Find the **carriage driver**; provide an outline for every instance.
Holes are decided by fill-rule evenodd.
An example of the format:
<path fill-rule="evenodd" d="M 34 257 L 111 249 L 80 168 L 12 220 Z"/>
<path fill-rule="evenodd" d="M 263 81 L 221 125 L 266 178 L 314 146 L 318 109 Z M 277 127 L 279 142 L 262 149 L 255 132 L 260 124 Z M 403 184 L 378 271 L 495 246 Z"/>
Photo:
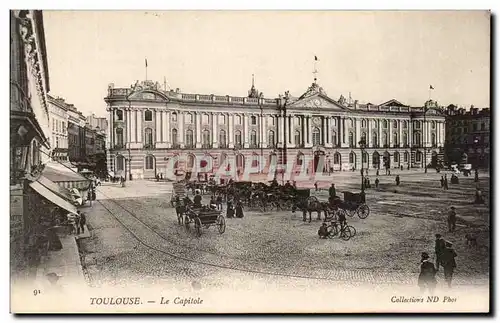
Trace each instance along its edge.
<path fill-rule="evenodd" d="M 193 199 L 195 209 L 196 208 L 201 208 L 202 206 L 202 198 L 200 190 L 197 189 L 196 192 L 196 194 Z"/>

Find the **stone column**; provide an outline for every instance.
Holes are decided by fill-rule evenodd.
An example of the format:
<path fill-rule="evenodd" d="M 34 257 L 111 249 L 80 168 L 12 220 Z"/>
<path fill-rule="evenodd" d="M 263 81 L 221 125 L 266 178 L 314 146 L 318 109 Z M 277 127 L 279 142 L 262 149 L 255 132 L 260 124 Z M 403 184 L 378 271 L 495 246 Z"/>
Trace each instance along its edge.
<path fill-rule="evenodd" d="M 195 115 L 196 121 L 195 142 L 195 148 L 201 148 L 201 124 L 202 114 L 198 112 L 196 112 Z"/>
<path fill-rule="evenodd" d="M 109 118 L 107 130 L 107 139 L 109 144 L 108 148 L 111 149 L 115 148 L 114 147 L 113 138 L 113 131 L 114 127 L 113 122 L 113 111 L 110 107 L 109 112 Z"/>
<path fill-rule="evenodd" d="M 399 147 L 402 147 L 403 131 L 402 127 L 402 123 L 401 120 L 398 120 L 399 137 L 398 140 Z M 400 157 L 400 163 L 401 161 L 401 155 Z"/>
<path fill-rule="evenodd" d="M 178 143 L 180 146 L 180 148 L 184 148 L 185 139 L 184 126 L 184 115 L 182 111 L 177 111 L 177 118 L 178 130 L 177 135 Z"/>
<path fill-rule="evenodd" d="M 332 121 L 330 117 L 328 117 L 326 118 L 327 122 L 327 128 L 326 126 L 327 131 L 326 135 L 327 141 L 327 145 L 328 147 L 332 147 L 333 146 L 332 139 L 332 124 L 331 126 Z"/>
<path fill-rule="evenodd" d="M 373 120 L 372 119 L 368 119 L 367 136 L 366 140 L 367 140 L 368 147 L 371 148 L 373 147 L 373 143 L 372 128 L 372 124 Z"/>
<path fill-rule="evenodd" d="M 138 138 L 137 133 L 137 120 L 138 118 L 137 113 L 138 115 L 137 109 L 133 108 L 132 107 L 131 114 L 131 142 L 136 143 Z"/>
<path fill-rule="evenodd" d="M 264 120 L 264 116 L 260 114 L 259 121 L 259 141 L 261 147 L 265 147 L 264 142 L 265 144 L 265 137 Z"/>
<path fill-rule="evenodd" d="M 137 112 L 137 142 L 141 144 L 139 145 L 142 146 L 143 144 L 143 140 L 142 136 L 143 130 L 143 122 L 142 124 L 143 118 L 143 111 L 142 109 L 138 109 Z"/>
<path fill-rule="evenodd" d="M 249 135 L 250 137 L 249 128 L 249 117 L 245 112 L 243 115 L 243 130 L 242 134 L 243 144 L 243 148 L 249 148 Z"/>
<path fill-rule="evenodd" d="M 407 132 L 408 144 L 410 148 L 413 146 L 413 122 L 410 120 L 408 120 L 408 127 Z M 411 162 L 410 159 L 409 162 Z"/>
<path fill-rule="evenodd" d="M 361 139 L 361 121 L 359 118 L 355 118 L 355 134 L 354 143 L 355 147 L 358 147 L 359 145 L 358 143 Z"/>
<path fill-rule="evenodd" d="M 308 116 L 307 128 L 308 134 L 308 143 L 309 147 L 311 147 L 313 143 L 312 139 L 312 135 L 313 129 L 311 122 L 311 117 L 313 116 Z"/>
<path fill-rule="evenodd" d="M 393 132 L 393 120 L 389 120 L 388 122 L 389 128 L 388 126 L 389 136 L 389 147 L 393 147 L 394 143 Z"/>
<path fill-rule="evenodd" d="M 154 111 L 155 121 L 155 129 L 156 139 L 156 143 L 160 143 L 161 141 L 161 111 L 157 110 Z"/>
<path fill-rule="evenodd" d="M 378 120 L 378 137 L 379 147 L 382 147 L 383 149 L 383 145 L 386 143 L 384 142 L 383 141 L 383 130 L 382 132 L 383 126 L 383 120 Z M 383 155 L 381 154 L 380 154 L 381 156 Z"/>
<path fill-rule="evenodd" d="M 211 117 L 212 125 L 212 138 L 213 148 L 218 148 L 218 134 L 217 129 L 219 114 L 215 113 L 212 113 Z"/>
<path fill-rule="evenodd" d="M 230 148 L 234 148 L 234 115 L 232 114 L 227 114 L 228 120 L 228 147 Z"/>

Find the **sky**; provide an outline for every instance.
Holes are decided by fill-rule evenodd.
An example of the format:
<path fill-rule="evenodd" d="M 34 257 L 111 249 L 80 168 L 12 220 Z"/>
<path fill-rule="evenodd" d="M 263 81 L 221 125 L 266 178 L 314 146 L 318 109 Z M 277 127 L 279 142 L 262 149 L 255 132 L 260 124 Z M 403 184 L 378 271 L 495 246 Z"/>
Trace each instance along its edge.
<path fill-rule="evenodd" d="M 106 115 L 104 98 L 109 84 L 114 83 L 115 87 L 127 87 L 146 78 L 145 58 L 148 62 L 147 78 L 163 84 L 165 77 L 169 87 L 187 93 L 246 96 L 255 73 L 255 86 L 268 98 L 274 98 L 288 90 L 292 96 L 301 96 L 313 82 L 314 56 L 317 56 L 318 82 L 332 99 L 338 99 L 341 94 L 361 102 L 382 103 L 394 98 L 408 105 L 421 106 L 429 97 L 429 85 L 435 87 L 430 96 L 443 105 L 454 104 L 481 108 L 490 106 L 490 17 L 487 11 L 209 11 L 44 11 L 44 17 L 51 95 L 63 97 L 85 114 Z"/>

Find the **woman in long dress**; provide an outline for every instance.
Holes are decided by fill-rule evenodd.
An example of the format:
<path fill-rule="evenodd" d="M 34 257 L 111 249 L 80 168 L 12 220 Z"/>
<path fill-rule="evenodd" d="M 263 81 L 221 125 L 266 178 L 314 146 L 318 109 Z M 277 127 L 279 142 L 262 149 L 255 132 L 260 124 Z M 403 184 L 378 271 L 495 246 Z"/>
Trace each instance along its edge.
<path fill-rule="evenodd" d="M 232 199 L 229 199 L 227 202 L 227 212 L 226 214 L 227 218 L 233 218 L 234 216 L 234 208 Z"/>
<path fill-rule="evenodd" d="M 244 217 L 243 211 L 243 207 L 242 202 L 238 200 L 236 204 L 236 216 L 237 218 L 241 218 Z"/>
<path fill-rule="evenodd" d="M 421 290 L 421 292 L 425 292 L 426 288 L 432 294 L 437 284 L 436 277 L 436 273 L 437 271 L 433 263 L 429 261 L 429 256 L 427 252 L 423 252 L 421 256 L 421 263 L 420 268 L 421 270 L 418 279 L 418 284 Z"/>

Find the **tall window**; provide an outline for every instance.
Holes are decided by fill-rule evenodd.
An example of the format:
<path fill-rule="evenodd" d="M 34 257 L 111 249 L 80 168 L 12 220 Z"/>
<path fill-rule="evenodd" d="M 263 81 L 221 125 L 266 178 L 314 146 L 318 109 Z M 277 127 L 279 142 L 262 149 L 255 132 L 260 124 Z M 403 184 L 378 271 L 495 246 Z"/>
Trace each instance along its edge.
<path fill-rule="evenodd" d="M 237 145 L 241 145 L 242 140 L 242 136 L 240 131 L 238 131 L 240 130 L 236 131 L 234 137 L 235 135 L 235 144 Z"/>
<path fill-rule="evenodd" d="M 349 155 L 349 162 L 350 164 L 354 164 L 355 162 L 355 153 L 353 152 L 352 151 Z"/>
<path fill-rule="evenodd" d="M 257 145 L 257 136 L 256 131 L 252 130 L 250 133 L 250 145 L 255 146 Z"/>
<path fill-rule="evenodd" d="M 238 154 L 236 158 L 236 165 L 238 168 L 242 168 L 244 165 L 244 156 L 242 154 Z"/>
<path fill-rule="evenodd" d="M 274 120 L 275 120 L 273 116 L 269 116 L 268 119 L 268 123 L 269 125 L 273 125 L 274 127 L 275 123 Z"/>
<path fill-rule="evenodd" d="M 400 158 L 399 156 L 399 152 L 395 151 L 397 152 L 394 152 L 394 162 L 398 163 Z"/>
<path fill-rule="evenodd" d="M 372 135 L 372 143 L 374 147 L 378 147 L 379 143 L 378 142 L 378 137 L 376 132 L 373 132 Z"/>
<path fill-rule="evenodd" d="M 421 146 L 421 136 L 420 132 L 415 132 L 414 137 L 414 144 L 418 146 Z"/>
<path fill-rule="evenodd" d="M 146 128 L 145 131 L 145 145 L 147 145 L 149 146 L 153 144 L 153 133 L 151 128 Z"/>
<path fill-rule="evenodd" d="M 171 140 L 173 145 L 177 145 L 178 143 L 178 134 L 177 129 L 172 129 L 171 134 Z"/>
<path fill-rule="evenodd" d="M 207 114 L 203 114 L 202 117 L 202 123 L 205 124 L 209 124 L 209 116 Z"/>
<path fill-rule="evenodd" d="M 408 145 L 408 141 L 407 134 L 405 131 L 403 134 L 403 142 L 402 142 L 404 146 L 407 146 Z"/>
<path fill-rule="evenodd" d="M 294 137 L 295 141 L 295 143 L 296 145 L 300 145 L 301 143 L 301 138 L 300 131 L 295 131 Z"/>
<path fill-rule="evenodd" d="M 255 125 L 257 124 L 257 120 L 256 116 L 251 116 L 250 121 L 251 119 L 251 125 Z"/>
<path fill-rule="evenodd" d="M 242 120 L 240 115 L 236 115 L 235 118 L 235 124 L 240 125 L 242 124 Z"/>
<path fill-rule="evenodd" d="M 366 127 L 367 123 L 366 119 L 362 119 L 361 124 L 362 127 Z"/>
<path fill-rule="evenodd" d="M 147 121 L 152 121 L 152 111 L 148 110 L 147 109 L 144 113 L 144 120 Z"/>
<path fill-rule="evenodd" d="M 349 142 L 349 146 L 351 147 L 355 147 L 354 140 L 354 136 L 352 132 L 349 132 L 349 138 L 348 136 Z"/>
<path fill-rule="evenodd" d="M 379 156 L 378 152 L 374 152 L 372 156 L 372 164 L 374 168 L 378 168 L 378 167 L 380 163 L 380 154 Z"/>
<path fill-rule="evenodd" d="M 399 144 L 398 139 L 398 134 L 397 132 L 393 132 L 393 139 L 394 145 L 398 145 Z"/>
<path fill-rule="evenodd" d="M 393 128 L 398 128 L 398 124 L 397 120 L 394 120 L 393 123 Z"/>
<path fill-rule="evenodd" d="M 437 144 L 436 140 L 436 136 L 433 132 L 431 135 L 431 142 L 432 146 L 436 146 Z"/>
<path fill-rule="evenodd" d="M 387 128 L 388 126 L 388 121 L 387 120 L 383 120 L 383 128 Z"/>
<path fill-rule="evenodd" d="M 175 112 L 173 112 L 171 116 L 171 121 L 173 122 L 177 122 L 177 113 Z"/>
<path fill-rule="evenodd" d="M 313 146 L 317 146 L 321 145 L 321 139 L 320 132 L 319 128 L 315 127 L 313 130 L 312 137 Z"/>
<path fill-rule="evenodd" d="M 123 119 L 123 111 L 121 110 L 116 110 L 116 114 L 117 120 L 122 121 Z"/>
<path fill-rule="evenodd" d="M 436 128 L 436 123 L 437 122 L 433 121 L 431 123 L 431 128 L 434 129 Z"/>
<path fill-rule="evenodd" d="M 365 144 L 366 145 L 368 144 L 366 136 L 366 134 L 367 133 L 363 132 L 361 134 L 361 142 L 362 140 Z"/>
<path fill-rule="evenodd" d="M 203 132 L 203 145 L 205 145 L 206 146 L 211 144 L 210 135 L 210 131 L 206 129 Z"/>
<path fill-rule="evenodd" d="M 116 158 L 116 171 L 123 171 L 124 169 L 125 160 L 123 156 L 122 155 L 118 155 Z"/>
<path fill-rule="evenodd" d="M 220 130 L 219 135 L 219 141 L 221 146 L 225 146 L 226 144 L 226 134 L 225 130 Z"/>
<path fill-rule="evenodd" d="M 188 124 L 192 124 L 193 122 L 193 115 L 189 113 L 185 115 L 185 123 Z"/>
<path fill-rule="evenodd" d="M 421 152 L 417 151 L 416 154 L 415 158 L 416 162 L 421 162 Z"/>
<path fill-rule="evenodd" d="M 275 137 L 273 129 L 272 131 L 271 129 L 268 133 L 268 141 L 270 145 L 274 145 L 275 143 Z"/>
<path fill-rule="evenodd" d="M 339 154 L 338 152 L 334 154 L 334 164 L 341 164 L 341 157 L 340 152 Z"/>
<path fill-rule="evenodd" d="M 333 146 L 334 146 L 338 145 L 337 136 L 336 132 L 334 130 L 332 133 L 332 140 Z"/>
<path fill-rule="evenodd" d="M 296 118 L 296 123 L 297 125 L 301 125 L 301 117 L 299 116 L 294 117 Z"/>
<path fill-rule="evenodd" d="M 188 157 L 187 167 L 189 168 L 193 168 L 195 164 L 195 156 L 191 154 L 189 154 Z"/>
<path fill-rule="evenodd" d="M 226 122 L 226 120 L 225 115 L 220 115 L 219 118 L 219 123 L 221 124 L 225 124 Z"/>
<path fill-rule="evenodd" d="M 186 146 L 191 147 L 194 145 L 194 140 L 193 131 L 189 129 L 189 130 L 186 131 L 185 138 L 185 142 Z"/>
<path fill-rule="evenodd" d="M 382 133 L 382 142 L 384 146 L 387 146 L 388 144 L 388 140 L 387 136 L 388 137 L 386 133 L 384 133 L 386 132 Z"/>
<path fill-rule="evenodd" d="M 408 152 L 405 152 L 404 155 L 404 162 L 408 162 L 408 156 L 409 156 Z"/>
<path fill-rule="evenodd" d="M 154 157 L 151 155 L 147 155 L 145 159 L 145 168 L 149 170 L 154 169 Z"/>
<path fill-rule="evenodd" d="M 362 163 L 366 163 L 368 159 L 368 155 L 365 151 L 362 156 Z"/>
<path fill-rule="evenodd" d="M 416 129 L 420 129 L 421 126 L 419 121 L 415 121 L 415 127 Z"/>
<path fill-rule="evenodd" d="M 403 120 L 403 129 L 406 129 L 407 127 L 407 121 L 405 120 Z"/>
<path fill-rule="evenodd" d="M 300 154 L 297 154 L 296 161 L 296 165 L 302 165 L 303 158 L 303 154 L 302 153 L 298 153 Z"/>
<path fill-rule="evenodd" d="M 123 146 L 123 129 L 121 128 L 116 128 L 116 145 L 121 146 Z"/>
<path fill-rule="evenodd" d="M 349 120 L 350 127 L 354 127 L 354 120 L 352 119 Z"/>

